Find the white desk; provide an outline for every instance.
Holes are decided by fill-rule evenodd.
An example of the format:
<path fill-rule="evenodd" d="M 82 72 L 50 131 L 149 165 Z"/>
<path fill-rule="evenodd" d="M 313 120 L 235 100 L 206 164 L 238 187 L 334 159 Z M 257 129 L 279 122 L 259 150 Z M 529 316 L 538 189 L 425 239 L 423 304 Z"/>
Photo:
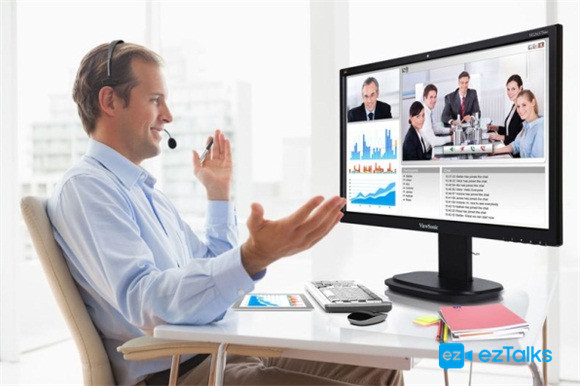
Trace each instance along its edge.
<path fill-rule="evenodd" d="M 165 325 L 154 328 L 154 336 L 160 338 L 283 348 L 282 356 L 287 357 L 395 369 L 409 370 L 422 358 L 438 358 L 439 343 L 435 341 L 436 327 L 423 327 L 412 323 L 413 319 L 426 314 L 436 314 L 441 304 L 419 300 L 387 292 L 393 303 L 393 308 L 385 322 L 373 326 L 359 327 L 349 324 L 345 314 L 327 314 L 309 297 L 316 308 L 312 311 L 237 311 L 229 310 L 223 320 L 206 326 Z M 555 277 L 540 273 L 529 280 L 529 286 L 520 290 L 505 290 L 502 297 L 503 303 L 530 323 L 530 329 L 524 338 L 519 339 L 473 342 L 465 342 L 465 351 L 473 350 L 475 360 L 479 351 L 511 346 L 516 350 L 535 345 L 540 335 L 555 285 Z M 541 383 L 536 366 L 532 364 L 531 369 L 536 383 Z M 378 292 L 380 288 L 369 286 L 373 291 Z M 508 364 L 523 365 L 512 361 Z M 301 288 L 295 288 L 300 292 L 306 292 Z"/>

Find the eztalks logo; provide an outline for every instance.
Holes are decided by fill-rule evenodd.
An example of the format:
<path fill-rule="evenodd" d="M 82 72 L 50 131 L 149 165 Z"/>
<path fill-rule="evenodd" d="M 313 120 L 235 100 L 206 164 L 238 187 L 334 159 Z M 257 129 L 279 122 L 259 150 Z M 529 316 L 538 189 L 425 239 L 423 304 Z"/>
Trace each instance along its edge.
<path fill-rule="evenodd" d="M 439 347 L 439 366 L 444 369 L 457 368 L 463 368 L 465 359 L 473 360 L 472 354 L 473 355 L 472 351 L 465 352 L 464 345 L 461 343 L 442 343 Z"/>
<path fill-rule="evenodd" d="M 551 350 L 536 350 L 533 346 L 529 346 L 524 349 L 515 350 L 513 346 L 503 346 L 502 349 L 490 350 L 484 349 L 478 353 L 479 362 L 508 363 L 513 362 L 517 363 L 530 362 L 549 362 L 553 359 Z M 459 368 L 464 368 L 465 359 L 473 361 L 473 353 L 471 350 L 466 352 L 463 343 L 442 343 L 439 347 L 439 366 L 444 369 Z"/>

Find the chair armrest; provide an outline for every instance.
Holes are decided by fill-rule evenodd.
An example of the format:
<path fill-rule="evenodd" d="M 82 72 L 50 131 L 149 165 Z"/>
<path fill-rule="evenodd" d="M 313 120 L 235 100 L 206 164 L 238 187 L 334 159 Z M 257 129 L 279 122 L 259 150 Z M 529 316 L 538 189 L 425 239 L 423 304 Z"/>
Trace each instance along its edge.
<path fill-rule="evenodd" d="M 226 349 L 228 354 L 232 354 L 246 356 L 266 357 L 277 358 L 281 356 L 285 349 L 281 348 L 267 347 L 254 346 L 234 344 L 228 344 Z"/>
<path fill-rule="evenodd" d="M 199 354 L 217 354 L 219 343 L 184 341 L 168 339 L 161 339 L 148 336 L 143 336 L 127 341 L 121 346 L 117 347 L 117 351 L 123 354 L 125 360 L 144 360 L 170 356 L 176 355 Z"/>

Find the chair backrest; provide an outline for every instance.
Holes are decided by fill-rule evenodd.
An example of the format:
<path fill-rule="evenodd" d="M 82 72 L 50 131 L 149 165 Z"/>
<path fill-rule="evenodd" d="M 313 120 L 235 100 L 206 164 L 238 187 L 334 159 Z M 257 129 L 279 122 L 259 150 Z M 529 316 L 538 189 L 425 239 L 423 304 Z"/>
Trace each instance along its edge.
<path fill-rule="evenodd" d="M 91 319 L 69 270 L 61 250 L 54 238 L 52 228 L 46 212 L 46 198 L 28 196 L 21 199 L 21 210 L 39 258 L 53 293 L 56 298 L 61 311 L 72 334 L 81 358 L 83 369 L 83 376 L 85 385 L 111 385 L 115 384 L 110 362 L 102 341 Z"/>

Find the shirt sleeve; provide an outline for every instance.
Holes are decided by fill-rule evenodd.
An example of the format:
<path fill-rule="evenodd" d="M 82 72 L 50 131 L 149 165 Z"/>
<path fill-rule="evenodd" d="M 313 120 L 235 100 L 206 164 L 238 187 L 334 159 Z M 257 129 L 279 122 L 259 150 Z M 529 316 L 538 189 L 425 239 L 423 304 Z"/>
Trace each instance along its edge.
<path fill-rule="evenodd" d="M 234 204 L 230 201 L 209 201 L 208 203 L 205 226 L 208 249 L 209 254 L 215 256 L 226 251 L 239 244 L 238 237 L 237 219 Z"/>
<path fill-rule="evenodd" d="M 451 135 L 451 129 L 440 125 L 440 123 L 437 123 L 433 129 L 434 133 L 438 135 Z"/>
<path fill-rule="evenodd" d="M 237 217 L 234 205 L 232 201 L 224 201 L 210 200 L 208 203 L 208 209 L 206 217 L 206 230 L 208 242 L 208 249 L 214 256 L 224 252 L 232 247 L 229 245 L 238 245 L 238 228 Z M 265 276 L 267 269 L 265 269 L 251 276 L 254 281 L 260 280 Z M 241 257 L 240 248 L 236 248 L 238 254 L 238 258 L 241 262 Z"/>
<path fill-rule="evenodd" d="M 105 300 L 131 324 L 143 330 L 148 330 L 159 324 L 206 324 L 222 318 L 226 310 L 241 296 L 254 288 L 254 282 L 242 265 L 239 246 L 232 248 L 231 240 L 221 240 L 222 235 L 217 231 L 211 236 L 206 249 L 206 255 L 216 256 L 211 259 L 194 258 L 183 267 L 158 267 L 152 251 L 143 238 L 136 218 L 137 214 L 128 197 L 122 190 L 104 179 L 94 175 L 78 175 L 69 179 L 49 202 L 48 213 L 54 228 L 55 237 L 63 249 L 76 281 L 88 285 L 88 290 Z M 231 239 L 232 229 L 222 231 Z M 219 220 L 208 220 L 218 228 Z M 231 223 L 233 218 L 229 217 L 224 221 Z M 218 209 L 214 216 L 221 215 Z"/>
<path fill-rule="evenodd" d="M 523 132 L 520 132 L 520 134 L 516 136 L 515 140 L 509 144 L 512 146 L 514 155 L 515 154 L 519 154 L 520 153 L 521 139 L 522 138 L 521 133 Z"/>
<path fill-rule="evenodd" d="M 534 138 L 533 142 L 530 156 L 540 158 L 544 156 L 544 133 L 543 124 L 538 130 L 536 135 Z"/>
<path fill-rule="evenodd" d="M 431 123 L 426 121 L 421 131 L 421 134 L 427 141 L 433 147 L 437 146 L 441 146 L 451 141 L 446 137 L 437 137 L 434 132 L 434 130 L 431 125 Z"/>

